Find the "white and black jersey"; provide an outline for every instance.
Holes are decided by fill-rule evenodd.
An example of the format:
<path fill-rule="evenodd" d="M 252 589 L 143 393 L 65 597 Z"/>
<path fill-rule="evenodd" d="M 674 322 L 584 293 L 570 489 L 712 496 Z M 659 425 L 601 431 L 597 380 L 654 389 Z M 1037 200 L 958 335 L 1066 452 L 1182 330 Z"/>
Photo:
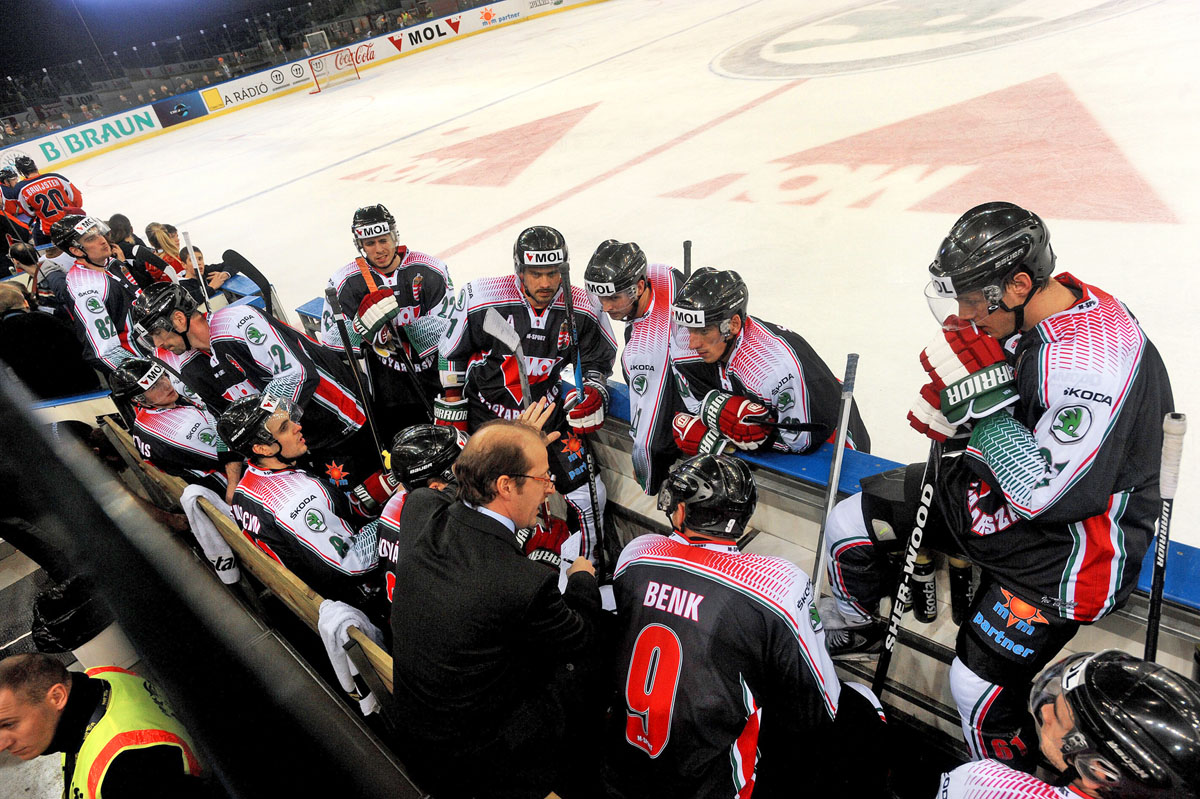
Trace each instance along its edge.
<path fill-rule="evenodd" d="M 86 357 L 107 371 L 115 370 L 125 359 L 142 356 L 130 336 L 131 327 L 130 309 L 139 290 L 137 282 L 120 261 L 110 258 L 105 269 L 95 269 L 78 260 L 68 272 L 61 288 L 64 295 L 58 298 L 71 315 L 78 336 L 87 348 Z"/>
<path fill-rule="evenodd" d="M 181 394 L 193 393 L 214 416 L 219 416 L 231 402 L 241 397 L 259 393 L 259 388 L 249 380 L 239 366 L 200 350 L 188 349 L 180 356 L 159 347 L 154 356 L 180 375 L 187 392 L 179 388 L 178 382 L 172 375 L 172 380 Z"/>
<path fill-rule="evenodd" d="M 381 575 L 388 603 L 392 601 L 395 585 L 397 564 L 411 551 L 418 537 L 431 525 L 440 524 L 439 519 L 454 502 L 457 492 L 450 490 L 436 490 L 426 487 L 418 488 L 411 492 L 401 487 L 390 497 L 379 518 L 377 552 Z"/>
<path fill-rule="evenodd" d="M 401 310 L 390 325 L 385 326 L 365 352 L 377 404 L 384 410 L 407 404 L 421 404 L 420 398 L 412 396 L 412 389 L 403 360 L 387 353 L 387 347 L 402 346 L 413 363 L 418 382 L 431 400 L 440 390 L 438 375 L 438 346 L 444 333 L 453 299 L 453 286 L 447 264 L 433 256 L 401 247 L 396 250 L 401 264 L 386 276 L 360 257 L 338 270 L 329 280 L 328 286 L 335 289 L 340 304 L 348 320 L 353 319 L 369 290 L 363 271 L 369 272 L 377 289 L 391 289 Z M 327 300 L 323 304 L 321 323 L 321 344 L 342 354 L 344 349 L 341 335 Z M 354 352 L 364 352 L 362 338 L 349 328 Z"/>
<path fill-rule="evenodd" d="M 1088 795 L 1073 786 L 1056 787 L 1045 782 L 1033 775 L 1016 770 L 995 760 L 977 760 L 963 765 L 950 772 L 943 774 L 938 792 L 935 799 L 1088 799 Z"/>
<path fill-rule="evenodd" d="M 638 537 L 624 548 L 616 568 L 614 588 L 619 619 L 617 704 L 607 742 L 605 780 L 618 796 L 698 799 L 790 794 L 825 766 L 825 743 L 832 739 L 842 689 L 828 654 L 810 580 L 797 566 L 780 558 L 739 552 L 733 545 L 693 544 L 676 534 L 666 537 L 651 534 Z"/>
<path fill-rule="evenodd" d="M 216 421 L 209 412 L 185 402 L 165 408 L 137 407 L 134 422 L 133 439 L 141 457 L 163 471 L 182 478 L 190 483 L 202 485 L 225 497 L 227 479 L 224 470 L 225 464 L 242 460 L 241 456 L 231 452 L 217 434 Z"/>
<path fill-rule="evenodd" d="M 650 303 L 643 315 L 626 323 L 625 344 L 621 357 L 622 372 L 629 391 L 630 413 L 630 436 L 633 441 L 632 457 L 636 478 L 646 494 L 656 493 L 670 466 L 680 454 L 672 432 L 672 422 L 676 413 L 686 411 L 671 364 L 671 308 L 677 291 L 683 280 L 679 272 L 664 264 L 650 264 L 647 268 L 647 279 L 652 291 Z"/>
<path fill-rule="evenodd" d="M 460 292 L 439 350 L 449 372 L 466 373 L 463 395 L 467 398 L 470 430 L 493 418 L 515 418 L 522 410 L 522 390 L 515 356 L 483 330 L 484 315 L 492 307 L 514 327 L 521 340 L 533 404 L 544 397 L 559 404 L 546 430 L 561 429 L 565 416 L 561 409 L 560 374 L 574 363 L 575 355 L 570 343 L 564 297 L 561 289 L 551 304 L 539 312 L 528 305 L 519 276 L 514 275 L 470 281 Z M 603 382 L 611 374 L 617 349 L 615 337 L 607 318 L 583 287 L 573 287 L 572 294 L 583 372 Z"/>
<path fill-rule="evenodd" d="M 347 521 L 352 515 L 342 493 L 331 491 L 320 481 L 300 469 L 266 470 L 249 463 L 235 491 L 232 507 L 234 517 L 247 537 L 268 555 L 292 571 L 321 595 L 334 599 L 357 598 L 354 588 L 370 579 L 376 564 L 375 521 L 358 532 Z"/>
<path fill-rule="evenodd" d="M 321 452 L 341 444 L 360 429 L 365 422 L 364 408 L 350 387 L 352 380 L 347 365 L 332 353 L 301 333 L 250 306 L 226 306 L 213 313 L 210 319 L 211 365 L 213 370 L 236 369 L 260 393 L 270 393 L 302 407 L 305 436 L 312 451 Z"/>
<path fill-rule="evenodd" d="M 706 364 L 693 351 L 679 350 L 672 355 L 682 397 L 691 414 L 699 414 L 700 404 L 708 392 L 715 389 L 754 399 L 771 409 L 777 422 L 818 425 L 815 431 L 778 431 L 771 441 L 775 450 L 804 454 L 816 451 L 836 430 L 842 383 L 801 336 L 784 327 L 748 316 L 741 332 L 729 345 L 731 349 L 722 363 Z M 846 445 L 860 451 L 869 452 L 869 437 L 855 402 L 851 410 Z"/>

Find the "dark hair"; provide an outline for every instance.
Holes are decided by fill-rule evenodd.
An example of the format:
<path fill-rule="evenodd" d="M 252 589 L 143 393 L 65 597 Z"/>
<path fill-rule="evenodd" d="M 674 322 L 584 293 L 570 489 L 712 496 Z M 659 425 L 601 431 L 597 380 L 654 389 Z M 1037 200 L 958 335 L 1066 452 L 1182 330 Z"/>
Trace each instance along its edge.
<path fill-rule="evenodd" d="M 132 237 L 133 233 L 130 220 L 124 214 L 113 214 L 108 221 L 107 224 L 110 229 L 110 240 L 114 242 L 125 241 Z"/>
<path fill-rule="evenodd" d="M 185 247 L 181 248 L 179 256 L 180 260 L 186 263 L 190 260 L 192 252 L 203 255 L 203 251 L 199 247 L 193 246 L 191 248 Z"/>
<path fill-rule="evenodd" d="M 534 427 L 519 421 L 498 419 L 484 423 L 472 436 L 454 464 L 453 469 L 459 484 L 459 498 L 470 505 L 484 506 L 497 497 L 496 482 L 500 476 L 527 473 L 532 466 L 526 457 L 523 448 L 523 436 L 502 433 L 484 437 L 479 435 L 489 428 L 511 428 L 514 432 L 522 431 L 543 441 L 544 435 Z M 514 477 L 518 485 L 523 485 L 525 477 Z"/>
<path fill-rule="evenodd" d="M 70 685 L 71 677 L 61 662 L 47 655 L 39 653 L 25 653 L 10 656 L 0 661 L 0 690 L 8 689 L 15 695 L 22 696 L 26 701 L 36 703 L 42 701 L 51 687 L 57 684 Z"/>
<path fill-rule="evenodd" d="M 12 260 L 17 263 L 26 266 L 37 266 L 40 260 L 36 250 L 32 245 L 22 242 L 14 242 L 9 251 L 9 255 Z"/>

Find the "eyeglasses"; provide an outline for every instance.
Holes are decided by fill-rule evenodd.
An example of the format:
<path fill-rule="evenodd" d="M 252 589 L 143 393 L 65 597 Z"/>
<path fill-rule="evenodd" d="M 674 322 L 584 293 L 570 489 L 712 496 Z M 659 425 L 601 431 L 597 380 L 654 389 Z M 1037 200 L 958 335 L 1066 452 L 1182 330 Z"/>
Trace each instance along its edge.
<path fill-rule="evenodd" d="M 514 477 L 523 477 L 543 482 L 551 488 L 555 488 L 556 477 L 547 470 L 546 476 L 540 476 L 516 473 L 505 473 L 505 476 Z"/>

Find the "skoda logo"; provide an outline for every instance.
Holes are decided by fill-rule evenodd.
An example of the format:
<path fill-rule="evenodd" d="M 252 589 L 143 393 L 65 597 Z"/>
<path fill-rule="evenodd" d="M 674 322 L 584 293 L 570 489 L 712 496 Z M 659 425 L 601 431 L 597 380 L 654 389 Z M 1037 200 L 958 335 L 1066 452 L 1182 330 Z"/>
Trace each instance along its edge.
<path fill-rule="evenodd" d="M 254 326 L 250 326 L 247 330 L 247 339 L 253 344 L 260 345 L 266 341 L 266 336 L 262 333 Z"/>
<path fill-rule="evenodd" d="M 639 395 L 644 395 L 647 388 L 648 381 L 645 375 L 638 374 L 634 379 L 631 386 L 634 392 Z"/>
<path fill-rule="evenodd" d="M 320 511 L 314 510 L 310 510 L 306 512 L 304 519 L 306 526 L 311 530 L 315 532 L 324 532 L 327 528 L 324 518 Z"/>
<path fill-rule="evenodd" d="M 97 313 L 101 311 L 103 307 L 100 301 L 93 297 L 86 300 L 86 306 L 88 310 L 94 313 Z"/>

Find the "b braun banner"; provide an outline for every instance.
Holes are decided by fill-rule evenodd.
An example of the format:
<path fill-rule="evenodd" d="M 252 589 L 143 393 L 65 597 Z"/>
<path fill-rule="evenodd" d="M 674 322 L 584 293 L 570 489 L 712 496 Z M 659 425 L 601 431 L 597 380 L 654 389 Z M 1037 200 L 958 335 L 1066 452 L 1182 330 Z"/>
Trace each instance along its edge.
<path fill-rule="evenodd" d="M 149 106 L 144 106 L 70 128 L 36 139 L 21 142 L 0 152 L 0 163 L 11 163 L 12 159 L 22 154 L 30 155 L 42 169 L 65 160 L 102 151 L 159 131 L 162 127 L 154 110 Z"/>

